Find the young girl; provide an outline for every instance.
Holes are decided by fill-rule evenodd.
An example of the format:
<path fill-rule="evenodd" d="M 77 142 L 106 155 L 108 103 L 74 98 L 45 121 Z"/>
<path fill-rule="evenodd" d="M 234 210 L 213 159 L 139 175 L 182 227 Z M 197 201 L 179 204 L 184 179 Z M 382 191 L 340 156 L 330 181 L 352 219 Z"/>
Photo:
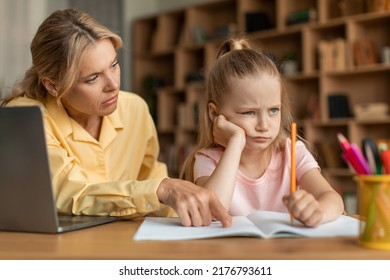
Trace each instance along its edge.
<path fill-rule="evenodd" d="M 344 205 L 340 196 L 321 175 L 318 164 L 301 140 L 296 143 L 296 165 L 297 184 L 301 188 L 290 195 L 290 150 L 291 140 L 288 136 L 292 120 L 287 94 L 283 86 L 282 78 L 274 62 L 262 52 L 254 50 L 244 38 L 234 38 L 226 41 L 220 48 L 216 62 L 208 74 L 206 85 L 206 91 L 201 109 L 201 113 L 198 147 L 186 162 L 181 176 L 215 192 L 231 215 L 247 215 L 256 210 L 266 210 L 284 212 L 289 212 L 306 226 L 314 227 L 337 218 L 343 213 Z"/>

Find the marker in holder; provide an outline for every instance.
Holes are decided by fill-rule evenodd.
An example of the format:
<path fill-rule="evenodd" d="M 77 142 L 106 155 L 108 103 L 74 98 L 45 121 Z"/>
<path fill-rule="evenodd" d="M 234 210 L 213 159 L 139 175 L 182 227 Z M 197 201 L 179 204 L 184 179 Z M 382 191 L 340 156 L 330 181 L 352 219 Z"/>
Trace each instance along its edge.
<path fill-rule="evenodd" d="M 390 250 L 390 175 L 360 175 L 356 177 L 358 182 L 358 211 L 361 222 L 360 221 L 359 240 L 359 244 L 365 247 L 375 249 Z"/>

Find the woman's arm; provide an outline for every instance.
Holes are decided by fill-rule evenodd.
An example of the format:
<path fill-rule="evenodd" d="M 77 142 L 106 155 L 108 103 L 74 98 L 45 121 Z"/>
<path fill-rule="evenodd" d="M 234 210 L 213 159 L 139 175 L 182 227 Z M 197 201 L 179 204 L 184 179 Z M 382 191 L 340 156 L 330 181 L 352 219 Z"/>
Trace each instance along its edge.
<path fill-rule="evenodd" d="M 188 181 L 177 179 L 165 178 L 160 184 L 157 190 L 157 194 L 160 201 L 172 207 L 179 215 L 182 225 L 187 226 L 208 226 L 214 218 L 220 221 L 225 228 L 231 225 L 231 218 L 227 211 L 218 199 L 215 193 L 206 189 L 200 187 Z"/>

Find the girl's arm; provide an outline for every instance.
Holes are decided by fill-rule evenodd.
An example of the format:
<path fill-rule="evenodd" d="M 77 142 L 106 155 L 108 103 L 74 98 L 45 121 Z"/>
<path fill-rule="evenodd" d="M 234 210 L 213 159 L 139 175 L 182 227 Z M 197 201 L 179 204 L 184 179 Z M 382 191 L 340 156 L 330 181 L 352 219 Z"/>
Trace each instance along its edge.
<path fill-rule="evenodd" d="M 213 173 L 208 177 L 201 177 L 196 180 L 196 184 L 203 186 L 208 189 L 214 191 L 224 206 L 229 209 L 233 194 L 242 151 L 245 145 L 245 132 L 240 128 L 227 120 L 224 116 L 220 115 L 214 119 L 213 124 L 214 136 L 215 142 L 224 146 L 226 146 L 224 152 Z"/>
<path fill-rule="evenodd" d="M 303 175 L 299 183 L 301 189 L 289 195 L 284 197 L 284 202 L 289 210 L 294 216 L 295 218 L 299 220 L 307 226 L 311 227 L 315 227 L 323 223 L 334 220 L 342 214 L 344 210 L 344 205 L 341 196 L 332 188 L 328 182 L 322 175 L 319 170 L 315 168 L 308 171 Z"/>

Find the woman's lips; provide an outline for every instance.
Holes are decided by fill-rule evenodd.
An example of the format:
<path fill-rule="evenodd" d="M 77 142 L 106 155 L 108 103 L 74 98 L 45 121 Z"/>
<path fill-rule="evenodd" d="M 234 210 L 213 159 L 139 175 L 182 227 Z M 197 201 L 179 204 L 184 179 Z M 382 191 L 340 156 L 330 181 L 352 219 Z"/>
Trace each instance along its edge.
<path fill-rule="evenodd" d="M 103 102 L 103 105 L 111 105 L 117 102 L 118 96 L 119 95 L 116 95 L 107 100 Z"/>

